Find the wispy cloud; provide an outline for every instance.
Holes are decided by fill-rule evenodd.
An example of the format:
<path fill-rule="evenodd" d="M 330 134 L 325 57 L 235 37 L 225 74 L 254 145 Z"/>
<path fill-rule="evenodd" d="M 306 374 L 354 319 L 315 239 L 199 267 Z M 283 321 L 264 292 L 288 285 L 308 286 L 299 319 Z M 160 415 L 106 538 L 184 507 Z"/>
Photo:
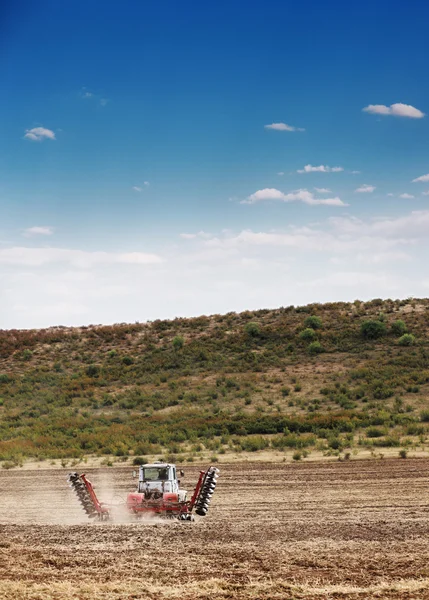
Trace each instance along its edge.
<path fill-rule="evenodd" d="M 267 125 L 263 126 L 267 129 L 275 130 L 280 131 L 284 131 L 293 132 L 295 131 L 302 132 L 306 130 L 303 128 L 291 126 L 282 122 L 278 123 L 274 123 Z"/>
<path fill-rule="evenodd" d="M 327 198 L 315 198 L 314 194 L 306 189 L 297 190 L 286 194 L 278 189 L 272 188 L 266 188 L 253 193 L 244 200 L 241 201 L 242 204 L 255 204 L 260 202 L 272 200 L 276 201 L 289 202 L 299 201 L 309 205 L 348 206 L 339 197 Z"/>
<path fill-rule="evenodd" d="M 137 186 L 137 185 L 132 187 L 133 190 L 137 192 L 142 192 L 144 188 L 143 186 L 148 186 L 150 185 L 149 181 L 144 181 L 142 187 L 141 185 Z"/>
<path fill-rule="evenodd" d="M 403 199 L 412 199 L 416 196 L 406 193 L 401 193 L 399 197 Z"/>
<path fill-rule="evenodd" d="M 426 174 L 412 180 L 412 182 L 429 182 L 429 174 Z"/>
<path fill-rule="evenodd" d="M 361 110 L 372 114 L 387 115 L 402 117 L 413 118 L 422 118 L 426 115 L 422 111 L 410 105 L 400 103 L 396 103 L 389 106 L 383 105 L 369 105 Z"/>
<path fill-rule="evenodd" d="M 23 235 L 26 237 L 31 237 L 37 235 L 49 236 L 53 234 L 54 233 L 54 229 L 52 227 L 48 226 L 34 226 L 24 230 Z"/>
<path fill-rule="evenodd" d="M 47 139 L 56 140 L 55 134 L 52 130 L 42 127 L 36 127 L 25 131 L 24 138 L 34 141 L 42 141 Z"/>
<path fill-rule="evenodd" d="M 277 175 L 282 176 L 284 175 L 284 172 L 278 172 Z"/>
<path fill-rule="evenodd" d="M 301 169 L 297 170 L 298 173 L 303 174 L 303 173 L 318 172 L 328 173 L 335 172 L 340 172 L 344 171 L 344 167 L 330 167 L 326 165 L 313 166 L 310 164 L 306 165 L 305 165 L 303 169 Z"/>
<path fill-rule="evenodd" d="M 183 239 L 187 239 L 187 240 L 199 238 L 206 239 L 210 239 L 208 238 L 213 237 L 209 233 L 202 231 L 200 231 L 196 233 L 181 233 L 180 236 Z"/>
<path fill-rule="evenodd" d="M 126 264 L 135 265 L 156 264 L 164 261 L 159 255 L 139 252 L 119 253 L 115 253 L 99 251 L 91 252 L 71 249 L 53 248 L 40 248 L 12 247 L 10 248 L 0 249 L 0 264 L 28 266 L 41 266 L 58 263 L 65 263 L 77 268 L 90 268 L 97 265 L 110 264 Z"/>
<path fill-rule="evenodd" d="M 372 193 L 376 188 L 375 186 L 364 184 L 355 190 L 355 192 L 360 193 Z"/>
<path fill-rule="evenodd" d="M 325 193 L 331 193 L 331 190 L 327 188 L 321 188 L 315 187 L 316 192 L 324 194 Z"/>
<path fill-rule="evenodd" d="M 429 190 L 427 191 L 422 192 L 422 195 L 429 196 Z"/>
<path fill-rule="evenodd" d="M 81 93 L 80 91 L 80 96 L 82 99 L 89 100 L 93 101 L 97 103 L 101 106 L 104 107 L 109 103 L 109 99 L 102 97 L 98 94 L 96 94 L 86 88 L 82 88 Z"/>

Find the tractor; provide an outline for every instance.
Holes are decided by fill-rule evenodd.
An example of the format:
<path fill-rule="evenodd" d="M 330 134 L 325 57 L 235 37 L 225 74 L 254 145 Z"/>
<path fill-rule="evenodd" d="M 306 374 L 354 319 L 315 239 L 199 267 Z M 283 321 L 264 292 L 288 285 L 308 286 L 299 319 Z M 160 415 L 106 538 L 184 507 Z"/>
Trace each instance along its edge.
<path fill-rule="evenodd" d="M 191 498 L 187 500 L 187 491 L 180 489 L 180 481 L 177 477 L 177 470 L 174 464 L 157 462 L 159 463 L 144 464 L 139 467 L 137 490 L 128 494 L 126 502 L 123 506 L 131 517 L 139 519 L 145 516 L 156 516 L 184 521 L 194 521 L 193 510 L 198 515 L 203 516 L 207 514 L 212 496 L 215 489 L 219 471 L 211 465 L 206 471 L 201 471 Z M 85 475 L 76 472 L 68 474 L 68 481 L 89 518 L 101 521 L 112 519 L 115 507 L 99 501 L 92 484 Z M 179 472 L 183 475 L 183 471 Z"/>

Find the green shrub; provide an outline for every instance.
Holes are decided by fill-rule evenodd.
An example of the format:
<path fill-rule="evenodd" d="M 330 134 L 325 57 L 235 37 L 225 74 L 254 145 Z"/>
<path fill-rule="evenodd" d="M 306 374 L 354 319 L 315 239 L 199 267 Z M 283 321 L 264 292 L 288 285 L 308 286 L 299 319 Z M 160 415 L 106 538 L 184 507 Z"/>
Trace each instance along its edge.
<path fill-rule="evenodd" d="M 304 324 L 306 328 L 319 329 L 323 327 L 323 324 L 321 318 L 317 316 L 312 315 L 312 316 L 307 317 L 304 322 Z"/>
<path fill-rule="evenodd" d="M 368 427 L 366 431 L 366 434 L 368 438 L 377 438 L 382 437 L 385 433 L 382 429 L 375 427 Z"/>
<path fill-rule="evenodd" d="M 289 396 L 290 392 L 290 388 L 288 387 L 284 387 L 281 389 L 281 393 L 283 397 L 285 397 Z"/>
<path fill-rule="evenodd" d="M 98 377 L 100 370 L 99 366 L 92 364 L 86 368 L 85 372 L 88 377 Z"/>
<path fill-rule="evenodd" d="M 300 332 L 299 337 L 302 340 L 307 341 L 311 341 L 315 340 L 316 336 L 314 329 L 310 328 L 306 328 Z"/>
<path fill-rule="evenodd" d="M 360 328 L 361 334 L 364 338 L 371 339 L 376 339 L 382 337 L 386 332 L 386 324 L 378 320 L 367 320 L 362 323 Z"/>
<path fill-rule="evenodd" d="M 252 322 L 250 322 L 245 325 L 244 330 L 247 335 L 251 337 L 256 337 L 261 334 L 260 333 L 260 327 L 258 323 Z"/>
<path fill-rule="evenodd" d="M 403 459 L 406 459 L 407 457 L 407 450 L 405 449 L 401 449 L 399 452 L 399 457 Z"/>
<path fill-rule="evenodd" d="M 415 343 L 415 339 L 414 335 L 406 333 L 399 338 L 398 343 L 399 345 L 404 346 L 410 346 L 414 344 Z"/>
<path fill-rule="evenodd" d="M 420 420 L 423 422 L 429 422 L 429 410 L 422 410 L 420 413 Z"/>
<path fill-rule="evenodd" d="M 134 361 L 132 357 L 130 356 L 124 356 L 122 359 L 122 363 L 127 366 L 128 366 L 132 365 Z"/>
<path fill-rule="evenodd" d="M 393 322 L 391 326 L 391 329 L 393 334 L 398 336 L 402 336 L 403 334 L 407 333 L 407 327 L 404 321 L 400 320 L 396 320 L 398 321 Z"/>
<path fill-rule="evenodd" d="M 32 359 L 33 353 L 30 349 L 29 351 L 29 349 L 25 349 L 22 355 L 23 359 L 27 361 Z"/>
<path fill-rule="evenodd" d="M 320 343 L 319 341 L 315 341 L 311 343 L 308 348 L 309 353 L 313 355 L 315 354 L 319 354 L 325 351 L 324 350 L 323 346 Z"/>
<path fill-rule="evenodd" d="M 294 461 L 300 461 L 302 458 L 302 453 L 298 451 L 294 452 L 292 457 Z"/>
<path fill-rule="evenodd" d="M 147 461 L 145 457 L 141 456 L 137 456 L 133 458 L 132 464 L 135 466 L 139 466 L 146 463 Z"/>
<path fill-rule="evenodd" d="M 182 336 L 178 335 L 173 338 L 172 345 L 175 351 L 178 351 L 183 348 L 184 344 L 184 339 Z"/>

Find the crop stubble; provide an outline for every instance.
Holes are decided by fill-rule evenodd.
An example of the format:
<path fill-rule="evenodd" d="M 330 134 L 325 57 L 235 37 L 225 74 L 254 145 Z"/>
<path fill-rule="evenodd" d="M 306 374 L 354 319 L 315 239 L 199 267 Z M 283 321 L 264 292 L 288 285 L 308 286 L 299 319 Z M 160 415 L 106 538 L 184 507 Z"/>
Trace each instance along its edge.
<path fill-rule="evenodd" d="M 88 523 L 65 479 L 66 471 L 14 471 L 0 473 L 0 600 L 54 600 L 60 599 L 111 600 L 168 598 L 193 599 L 358 598 L 429 599 L 429 459 L 409 459 L 291 464 L 249 464 L 221 465 L 221 476 L 208 516 L 195 522 Z M 87 470 L 102 499 L 120 501 L 133 486 L 129 468 Z M 190 490 L 197 477 L 198 467 L 185 466 L 184 487 Z"/>

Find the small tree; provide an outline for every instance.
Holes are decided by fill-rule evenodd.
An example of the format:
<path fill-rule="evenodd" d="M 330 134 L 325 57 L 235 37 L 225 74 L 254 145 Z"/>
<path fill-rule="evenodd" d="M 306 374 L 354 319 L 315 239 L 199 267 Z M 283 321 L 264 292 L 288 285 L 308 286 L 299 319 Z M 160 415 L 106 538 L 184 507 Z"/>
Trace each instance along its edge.
<path fill-rule="evenodd" d="M 392 333 L 395 335 L 400 336 L 404 335 L 407 331 L 407 327 L 404 321 L 400 320 L 396 320 L 398 321 L 393 322 L 391 326 Z"/>
<path fill-rule="evenodd" d="M 302 331 L 301 331 L 299 335 L 300 339 L 304 340 L 305 341 L 311 341 L 315 340 L 316 336 L 315 330 L 311 328 L 307 328 Z"/>
<path fill-rule="evenodd" d="M 173 347 L 175 351 L 178 351 L 183 348 L 184 344 L 184 339 L 182 336 L 178 335 L 179 336 L 175 336 L 172 342 Z"/>
<path fill-rule="evenodd" d="M 360 328 L 361 334 L 364 338 L 371 339 L 376 339 L 382 337 L 386 332 L 386 324 L 378 320 L 367 320 L 362 323 Z"/>
<path fill-rule="evenodd" d="M 323 324 L 321 318 L 317 316 L 314 315 L 307 317 L 304 322 L 304 324 L 306 328 L 311 328 L 315 330 L 323 327 Z"/>
<path fill-rule="evenodd" d="M 404 346 L 410 346 L 414 344 L 415 340 L 415 339 L 414 335 L 406 333 L 399 338 L 398 343 L 399 345 Z"/>
<path fill-rule="evenodd" d="M 260 327 L 258 323 L 252 322 L 250 322 L 245 325 L 244 329 L 246 334 L 252 337 L 256 337 L 261 334 L 260 333 Z"/>

